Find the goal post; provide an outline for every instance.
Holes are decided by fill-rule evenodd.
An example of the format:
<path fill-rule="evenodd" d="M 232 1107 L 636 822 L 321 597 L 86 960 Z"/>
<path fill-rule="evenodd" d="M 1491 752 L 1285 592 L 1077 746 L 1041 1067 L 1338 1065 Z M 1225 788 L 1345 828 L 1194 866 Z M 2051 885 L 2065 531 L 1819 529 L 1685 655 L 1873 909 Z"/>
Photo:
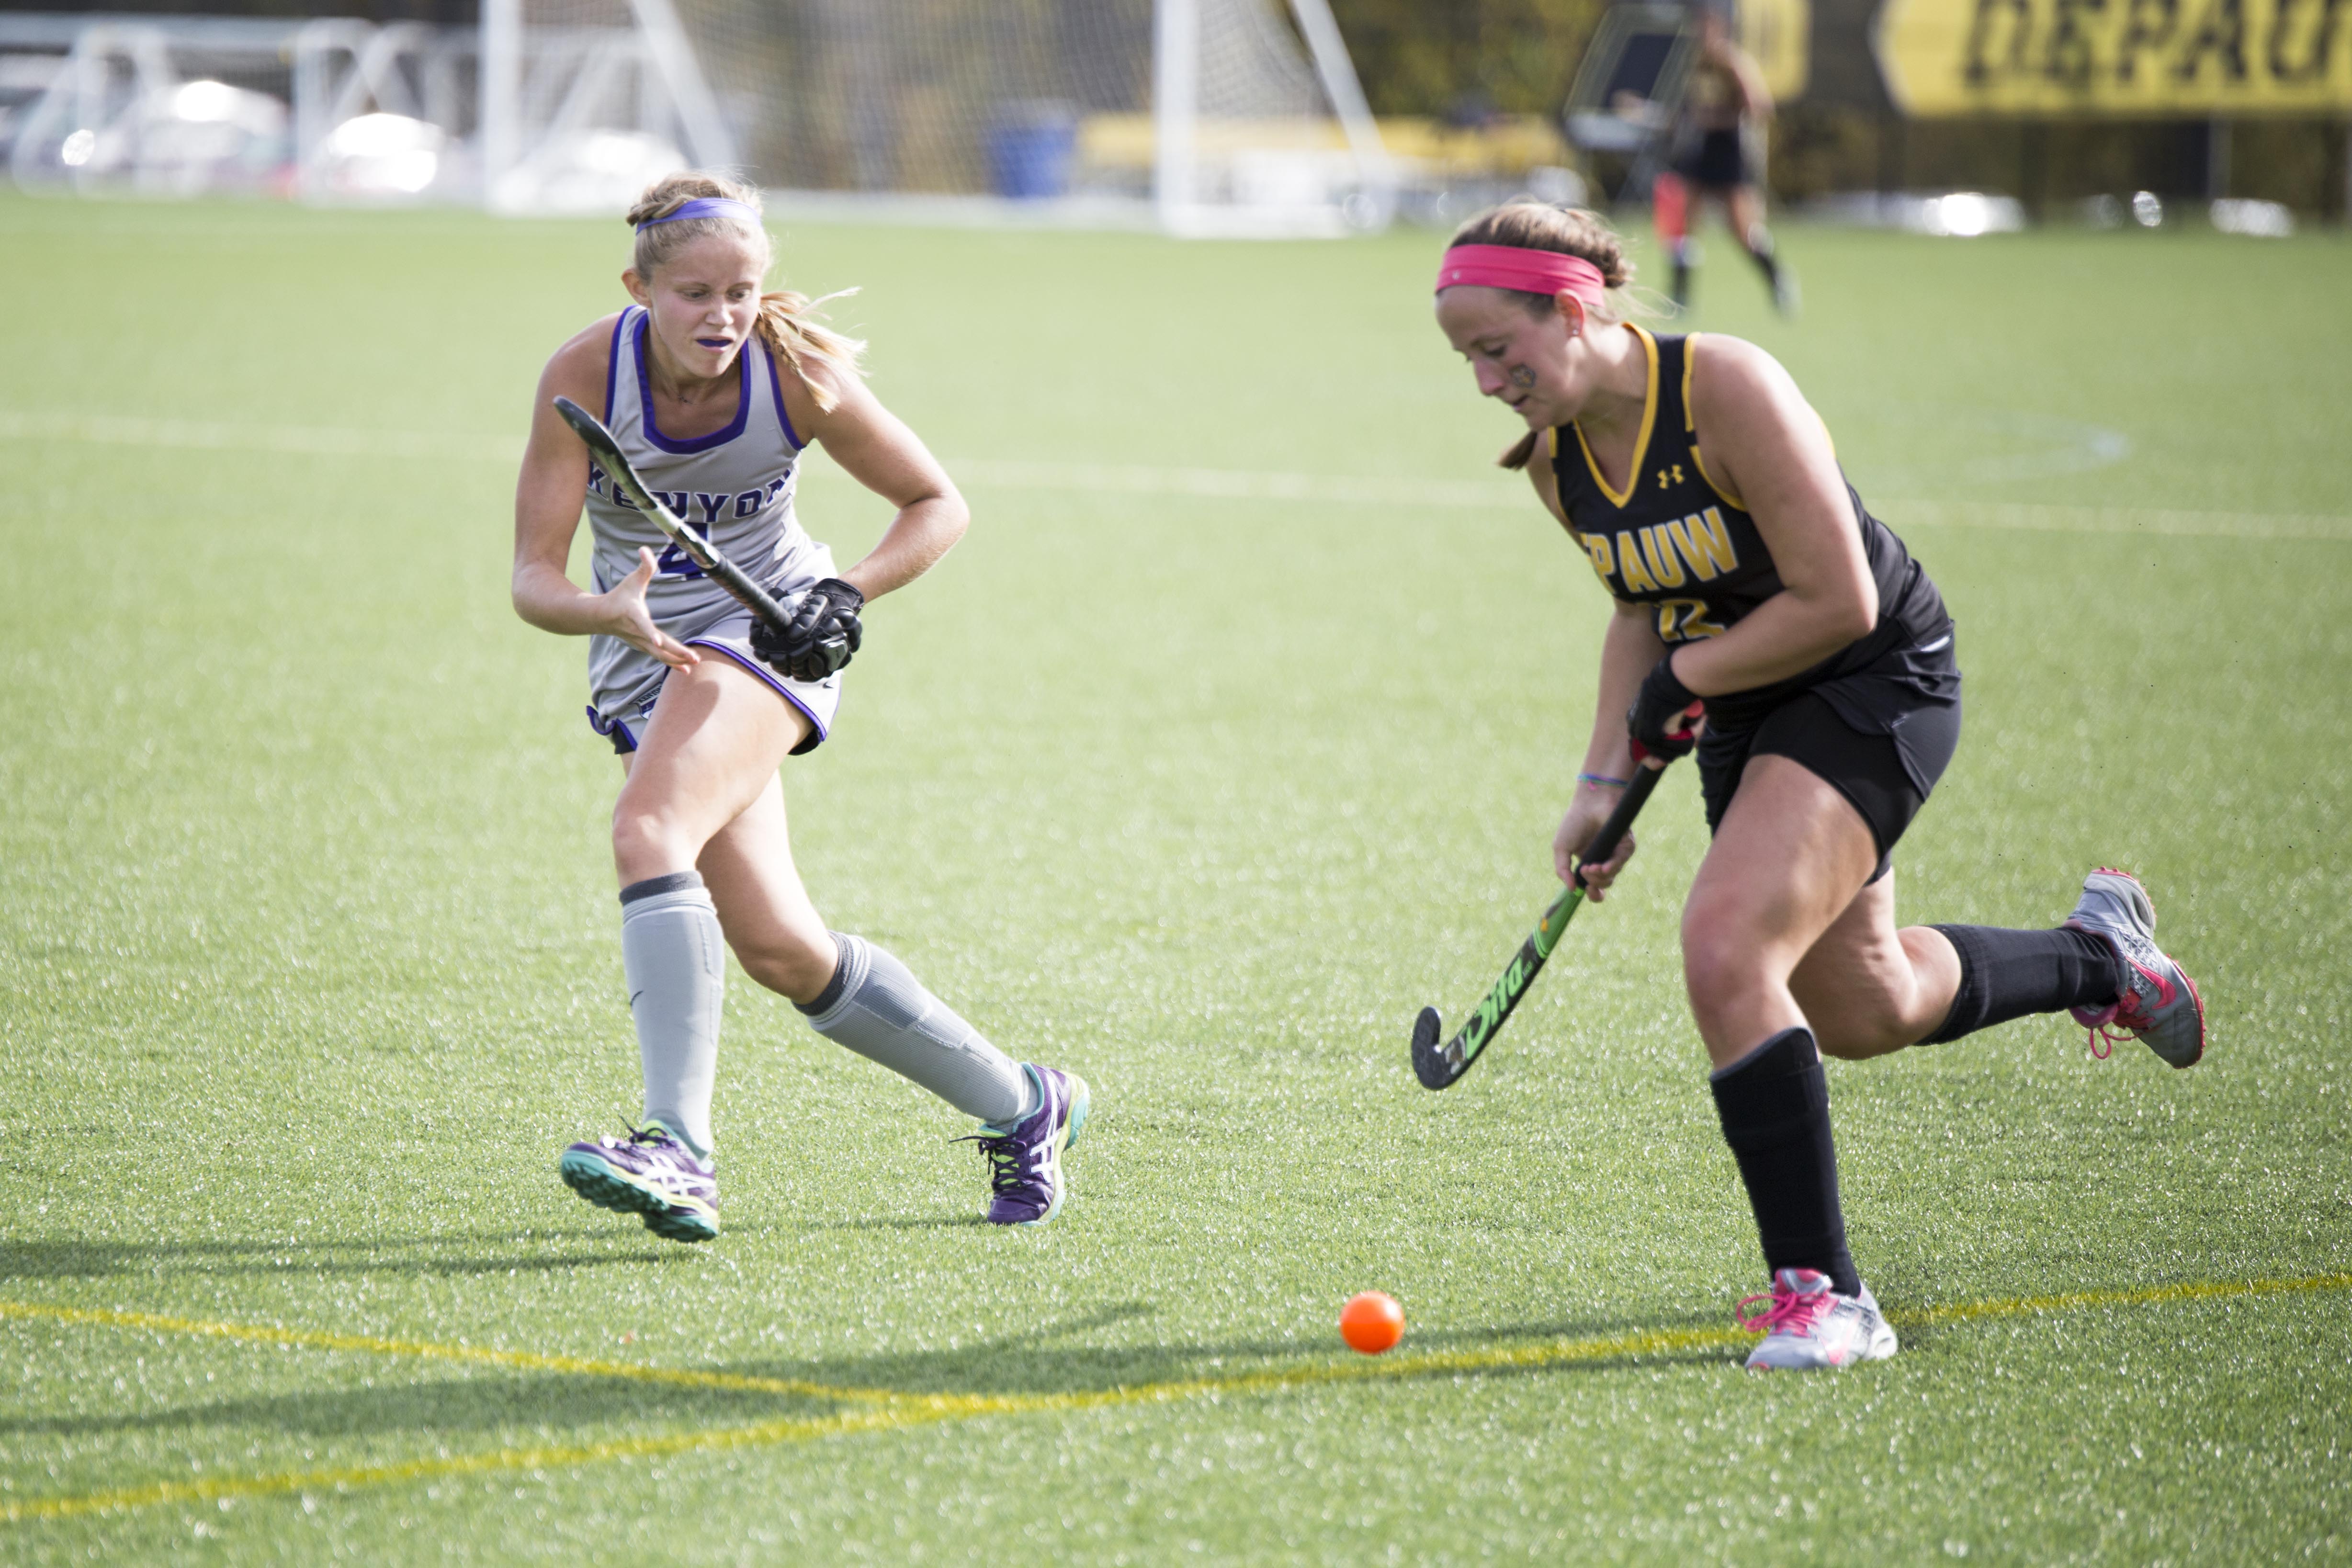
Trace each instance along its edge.
<path fill-rule="evenodd" d="M 1267 0 L 1154 0 L 1153 50 L 1154 201 L 1160 226 L 1188 236 L 1338 233 L 1384 227 L 1394 213 L 1396 180 L 1328 0 L 1287 0 L 1295 41 Z"/>
<path fill-rule="evenodd" d="M 672 0 L 629 0 L 630 8 L 644 37 L 650 64 L 670 97 L 690 152 L 698 163 L 724 166 L 736 165 L 740 156 L 735 141 L 698 65 Z"/>
<path fill-rule="evenodd" d="M 1153 49 L 1154 194 L 1162 226 L 1178 229 L 1196 204 L 1194 132 L 1198 115 L 1200 49 L 1200 0 L 1155 0 Z"/>
<path fill-rule="evenodd" d="M 491 210 L 514 214 L 609 210 L 626 202 L 658 175 L 687 165 L 736 168 L 741 162 L 738 142 L 709 87 L 689 35 L 671 0 L 482 0 L 479 134 L 482 200 Z"/>
<path fill-rule="evenodd" d="M 1291 0 L 1298 25 L 1307 42 L 1316 68 L 1356 161 L 1359 194 L 1363 202 L 1360 227 L 1385 226 L 1393 214 L 1398 180 L 1328 0 Z"/>

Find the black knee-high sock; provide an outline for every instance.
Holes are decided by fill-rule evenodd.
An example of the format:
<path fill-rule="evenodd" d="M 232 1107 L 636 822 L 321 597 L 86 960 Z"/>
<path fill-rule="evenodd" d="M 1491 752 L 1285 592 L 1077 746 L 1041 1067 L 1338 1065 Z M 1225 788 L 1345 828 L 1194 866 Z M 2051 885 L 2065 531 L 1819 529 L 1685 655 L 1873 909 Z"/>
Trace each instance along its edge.
<path fill-rule="evenodd" d="M 1756 1217 L 1767 1269 L 1804 1268 L 1828 1274 L 1837 1292 L 1854 1295 L 1861 1286 L 1845 1239 L 1824 1072 L 1811 1031 L 1799 1027 L 1776 1034 L 1739 1061 L 1711 1075 L 1711 1086 L 1727 1141 L 1735 1155 Z"/>
<path fill-rule="evenodd" d="M 1742 236 L 1744 248 L 1762 272 L 1768 283 L 1778 286 L 1779 269 L 1774 244 L 1768 231 L 1759 225 L 1747 235 Z"/>
<path fill-rule="evenodd" d="M 2122 980 L 2115 950 L 2101 937 L 2072 929 L 2027 930 L 1958 925 L 1931 926 L 1951 942 L 1960 960 L 1961 978 L 1952 1008 L 1944 1023 L 1920 1043 L 1943 1043 L 2014 1018 L 2078 1006 L 2102 1006 L 2117 998 Z"/>

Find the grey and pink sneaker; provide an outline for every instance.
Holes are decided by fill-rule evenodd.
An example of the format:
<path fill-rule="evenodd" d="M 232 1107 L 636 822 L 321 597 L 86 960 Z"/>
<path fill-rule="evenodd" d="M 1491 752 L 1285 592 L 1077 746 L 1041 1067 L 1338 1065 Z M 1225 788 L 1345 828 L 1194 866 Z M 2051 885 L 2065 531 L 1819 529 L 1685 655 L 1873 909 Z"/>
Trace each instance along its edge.
<path fill-rule="evenodd" d="M 1740 1327 L 1765 1334 L 1744 1364 L 1750 1370 L 1840 1369 L 1863 1361 L 1890 1358 L 1897 1353 L 1897 1340 L 1865 1285 L 1853 1297 L 1835 1293 L 1829 1276 L 1815 1270 L 1790 1268 L 1777 1270 L 1769 1295 L 1753 1295 L 1739 1302 L 1734 1315 Z M 1769 1301 L 1768 1310 L 1751 1314 L 1748 1310 L 1753 1303 Z"/>
<path fill-rule="evenodd" d="M 714 1239 L 719 1232 L 714 1166 L 701 1161 L 662 1123 L 654 1119 L 625 1138 L 609 1137 L 572 1144 L 562 1155 L 558 1166 L 562 1179 L 584 1199 L 604 1208 L 640 1214 L 646 1228 L 666 1239 L 688 1243 Z"/>
<path fill-rule="evenodd" d="M 1025 1063 L 1023 1070 L 1040 1092 L 1037 1108 L 1008 1128 L 986 1124 L 968 1141 L 977 1142 L 991 1167 L 992 1198 L 984 1218 L 990 1224 L 1034 1226 L 1050 1221 L 1059 1211 L 1066 1188 L 1061 1162 L 1065 1152 L 1077 1142 L 1091 1107 L 1088 1086 L 1076 1074 Z"/>
<path fill-rule="evenodd" d="M 2143 885 L 2127 872 L 2100 867 L 2085 877 L 2082 896 L 2064 927 L 2100 936 L 2116 950 L 2127 982 L 2116 1001 L 2103 1008 L 2075 1007 L 2069 1011 L 2089 1032 L 2092 1055 L 2105 1060 L 2111 1052 L 2113 1041 L 2136 1036 L 2176 1070 L 2192 1066 L 2201 1059 L 2206 1042 L 2202 1001 L 2188 974 L 2153 943 L 2155 918 L 2152 903 Z"/>

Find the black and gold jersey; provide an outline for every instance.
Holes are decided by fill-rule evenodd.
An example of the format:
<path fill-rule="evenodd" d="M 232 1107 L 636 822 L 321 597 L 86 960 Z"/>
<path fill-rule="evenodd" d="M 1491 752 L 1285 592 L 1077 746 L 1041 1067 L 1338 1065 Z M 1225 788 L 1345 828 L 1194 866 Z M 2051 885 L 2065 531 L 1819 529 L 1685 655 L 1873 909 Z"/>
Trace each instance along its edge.
<path fill-rule="evenodd" d="M 1607 590 L 1621 601 L 1654 606 L 1655 630 L 1669 647 L 1719 635 L 1783 588 L 1762 536 L 1742 502 L 1706 465 L 1688 407 L 1694 336 L 1654 335 L 1634 325 L 1649 361 L 1648 392 L 1625 490 L 1613 489 L 1601 476 L 1580 429 L 1572 423 L 1550 432 L 1551 464 L 1563 515 Z M 1867 664 L 1890 651 L 1945 635 L 1950 623 L 1938 592 L 1896 536 L 1870 514 L 1849 484 L 1853 517 L 1879 593 L 1879 622 L 1871 633 L 1813 668 L 1771 686 L 1709 700 L 1710 715 L 1771 706 L 1796 693 Z"/>
<path fill-rule="evenodd" d="M 1728 65 L 1702 57 L 1693 65 L 1685 79 L 1680 112 L 1688 124 L 1699 130 L 1737 129 L 1740 123 L 1743 97 L 1736 73 Z"/>

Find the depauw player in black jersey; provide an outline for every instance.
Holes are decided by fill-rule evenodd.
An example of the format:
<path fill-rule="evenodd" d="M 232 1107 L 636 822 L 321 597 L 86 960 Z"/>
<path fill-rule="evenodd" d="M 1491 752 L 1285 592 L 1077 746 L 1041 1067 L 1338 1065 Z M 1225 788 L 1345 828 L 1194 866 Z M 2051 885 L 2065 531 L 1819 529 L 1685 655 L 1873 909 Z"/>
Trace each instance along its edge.
<path fill-rule="evenodd" d="M 1696 755 L 1712 841 L 1687 898 L 1681 932 L 1687 998 L 1712 1064 L 1711 1089 L 1759 1228 L 1771 1290 L 1741 1304 L 1741 1324 L 1764 1331 L 1750 1367 L 1835 1367 L 1893 1354 L 1897 1343 L 1848 1252 L 1821 1054 L 1857 1060 L 1959 1037 L 2022 1015 L 2071 1009 L 2102 1056 L 2113 1029 L 2138 1037 L 2172 1067 L 2191 1066 L 2204 1051 L 2203 1007 L 2187 974 L 2156 946 L 2148 895 L 2126 873 L 2093 871 L 2070 919 L 2052 930 L 1895 925 L 1892 852 L 1955 752 L 1962 688 L 1950 619 L 1932 580 L 1844 480 L 1822 423 L 1778 361 L 1750 343 L 1722 336 L 1658 337 L 1620 318 L 1607 293 L 1631 278 L 1618 238 L 1592 215 L 1521 201 L 1490 211 L 1458 230 L 1438 274 L 1436 319 L 1487 396 L 1507 402 L 1529 430 L 1504 464 L 1522 467 L 1616 601 L 1601 650 L 1596 718 L 1577 789 L 1552 847 L 1564 881 L 1630 778 L 1633 741 L 1661 758 L 1690 750 L 1668 733 L 1694 700 L 1706 712 Z M 1635 848 L 1631 836 L 1609 862 L 1583 872 L 1597 901 Z"/>
<path fill-rule="evenodd" d="M 1671 262 L 1671 298 L 1676 308 L 1687 308 L 1698 248 L 1690 233 L 1698 209 L 1711 200 L 1721 204 L 1727 225 L 1766 279 L 1780 314 L 1793 318 L 1799 308 L 1795 273 L 1779 256 L 1766 217 L 1759 146 L 1774 108 L 1759 65 L 1737 44 L 1724 9 L 1706 5 L 1696 13 L 1696 56 L 1674 118 L 1672 166 L 1655 176 L 1651 194 L 1657 232 Z"/>

